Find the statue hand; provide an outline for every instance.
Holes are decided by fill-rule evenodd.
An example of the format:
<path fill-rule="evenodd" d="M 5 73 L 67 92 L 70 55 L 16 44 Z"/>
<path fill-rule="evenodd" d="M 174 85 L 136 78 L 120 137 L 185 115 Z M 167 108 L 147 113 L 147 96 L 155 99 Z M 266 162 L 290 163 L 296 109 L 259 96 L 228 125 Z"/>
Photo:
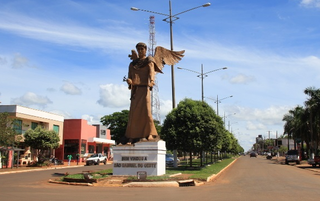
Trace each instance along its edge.
<path fill-rule="evenodd" d="M 128 78 L 127 80 L 126 80 L 129 85 L 132 85 L 132 80 Z"/>
<path fill-rule="evenodd" d="M 153 87 L 155 85 L 154 81 L 150 81 L 148 85 L 149 87 Z"/>

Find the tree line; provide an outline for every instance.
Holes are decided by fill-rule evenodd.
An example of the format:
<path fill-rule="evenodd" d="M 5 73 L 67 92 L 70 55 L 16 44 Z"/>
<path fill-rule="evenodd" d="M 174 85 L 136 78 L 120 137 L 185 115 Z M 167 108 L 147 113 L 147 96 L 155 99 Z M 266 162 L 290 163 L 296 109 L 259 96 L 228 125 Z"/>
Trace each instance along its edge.
<path fill-rule="evenodd" d="M 222 118 L 216 114 L 216 112 L 205 102 L 192 100 L 187 98 L 182 101 L 167 115 L 162 126 L 159 122 L 155 122 L 156 127 L 161 139 L 166 141 L 166 146 L 168 150 L 177 150 L 184 153 L 189 153 L 191 161 L 193 153 L 199 153 L 201 156 L 205 151 L 210 153 L 219 151 L 222 152 L 226 152 L 234 154 L 243 153 L 244 151 L 233 134 L 224 128 L 224 124 Z M 129 110 L 123 110 L 120 112 L 116 112 L 110 115 L 107 115 L 101 118 L 101 123 L 109 128 L 111 132 L 112 139 L 116 141 L 117 144 L 121 142 L 121 139 L 124 135 L 128 119 Z"/>
<path fill-rule="evenodd" d="M 289 139 L 293 139 L 295 143 L 295 149 L 297 149 L 296 144 L 298 142 L 307 146 L 301 146 L 302 152 L 307 152 L 309 156 L 313 153 L 317 155 L 319 154 L 320 132 L 320 89 L 316 89 L 315 87 L 309 87 L 304 90 L 304 92 L 307 96 L 307 100 L 305 101 L 303 106 L 299 105 L 288 111 L 288 113 L 284 115 L 282 120 L 285 122 L 284 127 L 284 133 Z"/>

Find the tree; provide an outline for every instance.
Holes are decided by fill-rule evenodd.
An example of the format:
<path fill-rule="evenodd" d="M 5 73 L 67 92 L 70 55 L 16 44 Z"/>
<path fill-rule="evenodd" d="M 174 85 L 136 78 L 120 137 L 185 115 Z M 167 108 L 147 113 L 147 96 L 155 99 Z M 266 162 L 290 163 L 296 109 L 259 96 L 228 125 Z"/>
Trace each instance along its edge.
<path fill-rule="evenodd" d="M 288 114 L 285 114 L 282 120 L 285 121 L 284 129 L 284 133 L 288 135 L 288 140 L 289 140 L 291 136 L 294 140 L 295 142 L 297 138 L 304 139 L 310 138 L 307 136 L 309 135 L 306 136 L 307 133 L 309 133 L 307 126 L 308 119 L 306 116 L 307 114 L 305 109 L 301 106 L 296 106 L 294 109 L 290 110 L 289 110 Z M 289 142 L 288 145 L 289 147 Z"/>
<path fill-rule="evenodd" d="M 309 87 L 304 90 L 304 93 L 309 96 L 306 102 L 305 103 L 306 107 L 309 114 L 309 120 L 308 124 L 309 126 L 311 139 L 310 140 L 313 146 L 312 147 L 316 152 L 318 149 L 318 145 L 320 137 L 319 138 L 320 130 L 320 116 L 319 112 L 320 108 L 320 89 L 317 89 L 313 87 Z"/>
<path fill-rule="evenodd" d="M 178 104 L 177 108 L 173 109 L 166 117 L 161 132 L 161 138 L 166 141 L 167 148 L 170 150 L 178 150 L 190 153 L 190 164 L 192 167 L 192 152 L 197 152 L 202 153 L 202 151 L 206 151 L 215 149 L 221 141 L 221 136 L 223 133 L 223 122 L 221 117 L 217 116 L 214 111 L 207 103 L 200 101 L 196 101 L 189 99 L 185 99 Z"/>
<path fill-rule="evenodd" d="M 121 142 L 122 139 L 125 135 L 127 125 L 128 121 L 129 114 L 129 110 L 123 110 L 120 112 L 115 112 L 112 114 L 103 116 L 100 120 L 101 123 L 109 129 L 111 130 L 111 137 L 117 144 Z"/>
<path fill-rule="evenodd" d="M 320 138 L 319 133 L 320 135 L 320 112 L 319 114 L 320 106 L 320 89 L 316 89 L 315 87 L 309 87 L 304 90 L 304 92 L 308 97 L 304 104 L 306 107 L 298 106 L 291 110 L 283 116 L 283 121 L 285 121 L 284 129 L 284 133 L 288 135 L 288 140 L 292 138 L 296 141 L 297 139 L 301 139 L 301 142 L 305 142 L 310 153 L 313 153 L 317 151 Z"/>
<path fill-rule="evenodd" d="M 15 146 L 20 140 L 21 138 L 14 128 L 15 123 L 14 119 L 10 118 L 8 113 L 0 113 L 0 146 L 9 147 Z"/>
<path fill-rule="evenodd" d="M 34 130 L 30 129 L 25 132 L 24 137 L 24 141 L 26 145 L 26 146 L 30 146 L 32 148 L 37 150 L 38 160 L 39 163 L 43 163 L 45 160 L 45 158 L 51 149 L 55 149 L 59 147 L 59 141 L 60 141 L 58 133 L 52 130 L 46 130 L 41 126 L 37 126 Z"/>

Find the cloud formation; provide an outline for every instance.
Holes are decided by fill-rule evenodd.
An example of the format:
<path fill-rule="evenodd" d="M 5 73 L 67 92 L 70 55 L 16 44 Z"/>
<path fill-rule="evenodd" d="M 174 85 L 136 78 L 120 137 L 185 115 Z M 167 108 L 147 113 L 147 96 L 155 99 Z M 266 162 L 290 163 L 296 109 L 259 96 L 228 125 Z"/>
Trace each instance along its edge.
<path fill-rule="evenodd" d="M 109 107 L 114 108 L 112 107 L 119 108 L 120 108 L 128 106 L 130 103 L 129 98 L 130 100 L 130 92 L 126 86 L 124 85 L 107 84 L 105 85 L 100 85 L 100 98 L 97 102 L 104 107 Z"/>
<path fill-rule="evenodd" d="M 69 95 L 81 95 L 82 93 L 81 89 L 74 85 L 75 84 L 70 83 L 66 83 L 62 85 L 60 89 L 60 90 Z"/>
<path fill-rule="evenodd" d="M 307 7 L 313 7 L 320 8 L 320 0 L 302 0 L 300 4 L 301 5 Z"/>
<path fill-rule="evenodd" d="M 52 101 L 47 97 L 41 96 L 36 94 L 32 92 L 28 92 L 23 95 L 23 96 L 16 98 L 12 98 L 11 100 L 11 104 L 18 105 L 26 106 L 29 107 L 35 105 L 33 106 L 37 106 L 41 108 L 45 108 L 47 105 L 52 103 Z"/>

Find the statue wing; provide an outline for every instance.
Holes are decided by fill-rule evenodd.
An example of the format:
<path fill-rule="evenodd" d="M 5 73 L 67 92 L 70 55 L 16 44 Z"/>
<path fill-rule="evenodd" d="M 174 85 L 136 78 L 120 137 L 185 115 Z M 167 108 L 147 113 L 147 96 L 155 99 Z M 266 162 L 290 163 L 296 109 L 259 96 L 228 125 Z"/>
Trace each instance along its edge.
<path fill-rule="evenodd" d="M 155 71 L 158 72 L 162 73 L 162 70 L 164 66 L 164 64 L 171 65 L 173 65 L 177 63 L 181 60 L 184 55 L 182 54 L 185 52 L 184 50 L 180 51 L 172 51 L 160 46 L 158 46 L 155 48 L 154 61 L 156 65 L 155 66 Z"/>
<path fill-rule="evenodd" d="M 137 52 L 133 49 L 131 51 L 131 56 L 129 53 L 128 58 L 129 56 L 131 60 L 134 60 L 138 58 L 138 56 Z"/>

